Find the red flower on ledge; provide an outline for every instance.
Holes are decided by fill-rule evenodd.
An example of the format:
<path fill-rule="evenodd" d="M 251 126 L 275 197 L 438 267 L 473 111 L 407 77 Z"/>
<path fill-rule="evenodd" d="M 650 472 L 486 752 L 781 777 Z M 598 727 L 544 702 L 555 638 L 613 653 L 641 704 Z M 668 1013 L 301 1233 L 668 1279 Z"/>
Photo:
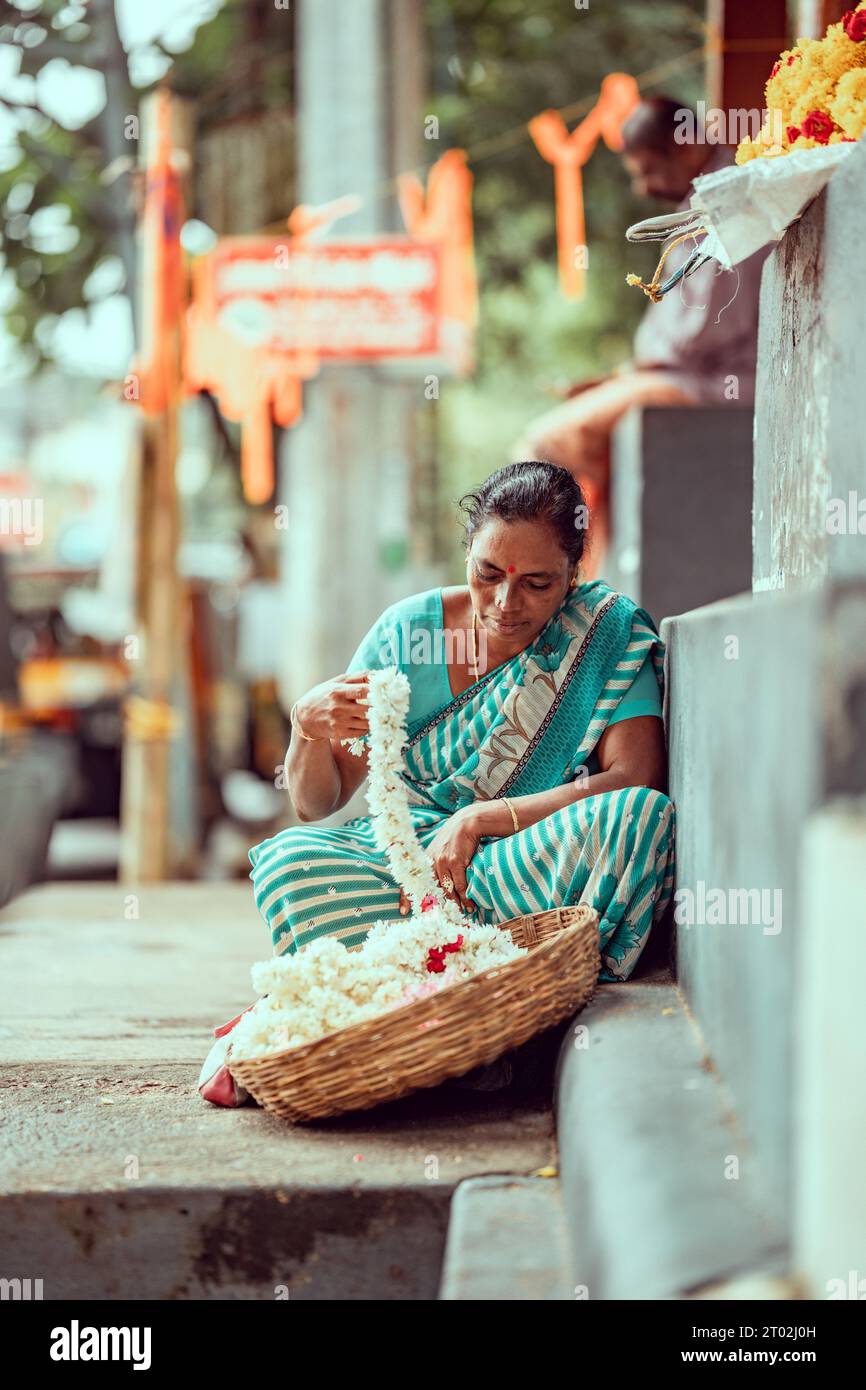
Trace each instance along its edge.
<path fill-rule="evenodd" d="M 814 139 L 817 143 L 826 145 L 829 141 L 830 136 L 834 131 L 836 127 L 831 117 L 825 113 L 818 110 L 813 110 L 807 115 L 802 124 L 801 132 L 804 137 Z"/>
<path fill-rule="evenodd" d="M 847 37 L 854 42 L 860 42 L 866 40 L 866 10 L 849 10 L 843 16 L 841 21 Z"/>
<path fill-rule="evenodd" d="M 429 947 L 426 968 L 429 973 L 441 973 L 446 969 L 445 955 L 459 950 L 464 940 L 463 934 L 459 934 L 455 942 L 446 944 L 441 947 Z"/>

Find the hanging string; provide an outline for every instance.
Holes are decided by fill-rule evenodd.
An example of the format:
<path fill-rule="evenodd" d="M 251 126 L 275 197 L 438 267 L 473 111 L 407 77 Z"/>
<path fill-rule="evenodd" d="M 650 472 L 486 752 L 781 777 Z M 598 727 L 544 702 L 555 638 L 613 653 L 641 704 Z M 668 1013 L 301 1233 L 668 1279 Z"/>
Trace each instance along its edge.
<path fill-rule="evenodd" d="M 737 280 L 733 295 L 729 300 L 719 311 L 716 317 L 715 324 L 718 324 L 723 313 L 729 308 L 736 298 L 740 289 L 740 275 L 739 266 L 735 264 L 732 268 L 736 274 Z M 717 273 L 722 273 L 724 269 L 720 264 Z"/>
<path fill-rule="evenodd" d="M 674 239 L 662 252 L 652 279 L 648 282 L 644 282 L 635 273 L 629 273 L 626 277 L 626 283 L 631 286 L 638 286 L 654 303 L 660 301 L 663 296 L 658 287 L 664 264 L 671 251 L 691 238 L 695 238 L 698 235 L 706 235 L 706 228 L 684 233 Z"/>

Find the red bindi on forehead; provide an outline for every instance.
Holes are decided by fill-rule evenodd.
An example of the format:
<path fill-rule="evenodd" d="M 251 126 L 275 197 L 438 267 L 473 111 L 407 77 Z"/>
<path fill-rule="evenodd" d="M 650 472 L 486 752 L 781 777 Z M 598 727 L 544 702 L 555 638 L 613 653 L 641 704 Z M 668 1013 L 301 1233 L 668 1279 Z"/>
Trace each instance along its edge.
<path fill-rule="evenodd" d="M 516 572 L 516 567 L 512 564 L 507 565 L 507 572 L 510 573 Z"/>

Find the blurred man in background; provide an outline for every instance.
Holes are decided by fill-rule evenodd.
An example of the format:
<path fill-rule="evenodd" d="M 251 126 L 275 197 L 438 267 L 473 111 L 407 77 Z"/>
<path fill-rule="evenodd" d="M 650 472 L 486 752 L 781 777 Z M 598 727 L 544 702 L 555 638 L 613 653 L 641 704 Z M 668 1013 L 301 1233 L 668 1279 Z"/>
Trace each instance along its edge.
<path fill-rule="evenodd" d="M 709 261 L 657 302 L 649 304 L 635 337 L 633 358 L 607 377 L 583 382 L 572 388 L 565 402 L 532 421 L 514 449 L 513 458 L 544 458 L 564 466 L 578 478 L 588 495 L 593 534 L 591 557 L 583 568 L 587 578 L 595 577 L 602 562 L 609 532 L 610 435 L 620 418 L 633 406 L 722 404 L 726 401 L 754 404 L 760 276 L 769 246 L 738 265 L 733 273 L 722 272 L 715 261 Z M 685 122 L 688 106 L 662 95 L 642 101 L 624 123 L 622 158 L 636 194 L 688 208 L 695 177 L 734 163 L 731 148 L 693 138 L 702 134 L 694 114 Z M 695 243 L 690 239 L 667 256 L 663 279 L 674 272 L 691 254 Z M 691 141 L 677 141 L 676 134 L 685 130 L 692 134 Z"/>

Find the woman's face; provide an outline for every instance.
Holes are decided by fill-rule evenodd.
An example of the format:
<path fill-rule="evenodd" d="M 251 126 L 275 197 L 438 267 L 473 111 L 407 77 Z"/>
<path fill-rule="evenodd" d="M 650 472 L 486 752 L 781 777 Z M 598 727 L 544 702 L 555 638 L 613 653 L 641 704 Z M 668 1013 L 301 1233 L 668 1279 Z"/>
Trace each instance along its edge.
<path fill-rule="evenodd" d="M 473 538 L 468 552 L 467 577 L 474 607 L 481 625 L 497 644 L 519 650 L 533 640 L 561 605 L 575 573 L 554 532 L 547 524 L 535 521 L 505 521 L 492 517 L 480 527 Z"/>

